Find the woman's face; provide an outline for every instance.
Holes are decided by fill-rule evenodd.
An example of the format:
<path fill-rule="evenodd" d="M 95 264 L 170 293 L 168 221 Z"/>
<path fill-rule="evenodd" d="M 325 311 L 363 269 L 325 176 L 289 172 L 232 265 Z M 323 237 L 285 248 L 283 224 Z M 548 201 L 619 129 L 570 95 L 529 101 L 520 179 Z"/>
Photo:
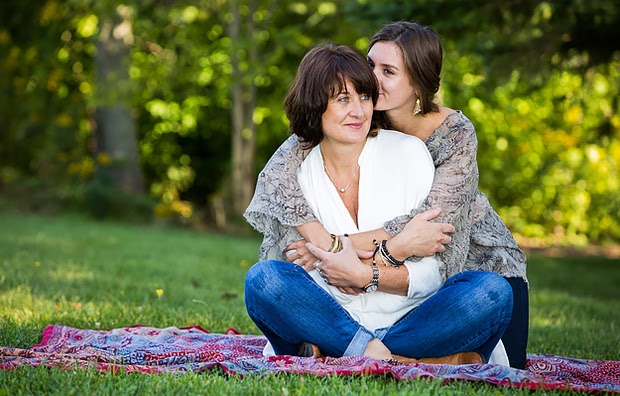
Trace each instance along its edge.
<path fill-rule="evenodd" d="M 413 109 L 415 101 L 417 97 L 405 66 L 400 48 L 394 42 L 378 42 L 373 45 L 368 53 L 367 58 L 368 62 L 374 73 L 379 83 L 380 94 L 375 107 L 376 110 L 382 111 L 398 109 L 404 107 L 410 107 Z"/>
<path fill-rule="evenodd" d="M 347 79 L 346 84 L 346 91 L 338 93 L 329 100 L 327 108 L 322 116 L 322 126 L 324 137 L 324 141 L 330 141 L 348 144 L 356 144 L 364 141 L 369 133 L 373 110 L 373 103 L 370 95 L 358 93 L 353 85 Z"/>

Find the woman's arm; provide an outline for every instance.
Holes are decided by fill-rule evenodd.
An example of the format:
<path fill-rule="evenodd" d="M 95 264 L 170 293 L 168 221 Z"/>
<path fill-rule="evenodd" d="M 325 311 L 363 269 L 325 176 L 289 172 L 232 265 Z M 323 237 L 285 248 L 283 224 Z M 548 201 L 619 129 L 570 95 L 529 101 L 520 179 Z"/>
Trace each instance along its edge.
<path fill-rule="evenodd" d="M 385 293 L 413 298 L 419 298 L 428 296 L 436 291 L 443 281 L 438 269 L 438 264 L 434 258 L 428 258 L 416 263 L 408 261 L 399 267 L 387 266 L 379 253 L 375 258 L 379 273 L 377 290 Z M 356 295 L 363 292 L 363 288 L 370 283 L 373 278 L 373 270 L 371 266 L 362 263 L 356 256 L 355 251 L 349 238 L 342 237 L 343 250 L 338 253 L 329 253 L 311 244 L 307 246 L 316 256 L 321 258 L 317 268 L 321 270 L 321 275 L 328 284 L 338 287 L 341 291 L 345 288 L 347 294 Z"/>
<path fill-rule="evenodd" d="M 398 254 L 400 259 L 414 255 L 413 249 L 407 249 L 407 235 L 414 230 L 410 223 L 411 219 L 422 211 L 432 208 L 441 208 L 441 214 L 434 220 L 451 224 L 455 227 L 455 233 L 452 237 L 452 243 L 446 246 L 446 250 L 440 255 L 445 266 L 461 267 L 466 259 L 469 246 L 472 222 L 472 207 L 478 188 L 478 170 L 476 161 L 477 143 L 474 127 L 464 115 L 450 116 L 446 121 L 447 127 L 445 133 L 438 139 L 429 143 L 429 149 L 433 155 L 436 168 L 434 181 L 430 193 L 420 208 L 412 210 L 408 216 L 402 216 L 385 223 L 385 230 L 396 238 L 401 238 L 399 248 L 394 248 L 394 253 Z"/>
<path fill-rule="evenodd" d="M 282 238 L 282 228 L 289 226 L 293 227 L 304 223 L 317 220 L 302 193 L 297 180 L 296 171 L 306 156 L 308 151 L 302 149 L 296 136 L 291 136 L 275 152 L 259 175 L 253 198 L 244 214 L 249 224 L 264 235 L 264 239 L 259 251 L 260 259 L 266 259 L 271 251 L 278 250 L 278 259 L 287 245 L 296 239 Z M 293 236 L 289 231 L 287 235 Z M 301 239 L 298 234 L 297 239 Z"/>
<path fill-rule="evenodd" d="M 358 253 L 358 257 L 365 263 L 369 264 L 368 252 L 374 250 L 375 246 L 374 241 L 387 240 L 387 249 L 395 257 L 401 261 L 411 256 L 430 257 L 436 253 L 445 251 L 445 246 L 451 242 L 451 235 L 455 230 L 452 225 L 445 223 L 435 223 L 430 221 L 441 213 L 441 209 L 431 209 L 415 216 L 406 226 L 401 236 L 393 237 L 382 228 L 370 231 L 348 235 Z M 288 245 L 284 252 L 289 262 L 294 262 L 309 271 L 313 269 L 312 265 L 318 260 L 306 247 L 306 241 L 326 251 L 331 247 L 332 239 L 328 231 L 319 222 L 315 221 L 295 227 L 304 238 Z"/>
<path fill-rule="evenodd" d="M 370 283 L 373 276 L 373 271 L 372 267 L 361 262 L 356 253 L 350 238 L 345 237 L 341 237 L 343 248 L 341 252 L 337 253 L 330 253 L 310 243 L 306 245 L 311 253 L 320 258 L 320 263 L 318 267 L 322 272 L 322 275 L 330 285 L 349 290 L 349 294 L 358 294 L 363 292 L 363 288 Z M 379 274 L 379 280 L 378 290 L 386 293 L 404 296 L 408 295 L 409 285 L 409 273 L 407 267 L 403 265 L 398 268 L 385 266 L 379 257 L 376 258 Z"/>

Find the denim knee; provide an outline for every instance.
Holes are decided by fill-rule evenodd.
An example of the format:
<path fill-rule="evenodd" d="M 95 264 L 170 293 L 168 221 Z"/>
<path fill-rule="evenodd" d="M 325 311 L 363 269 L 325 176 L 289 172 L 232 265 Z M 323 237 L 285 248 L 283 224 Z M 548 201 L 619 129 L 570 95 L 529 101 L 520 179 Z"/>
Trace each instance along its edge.
<path fill-rule="evenodd" d="M 264 278 L 264 268 L 267 262 L 265 261 L 259 261 L 250 267 L 250 268 L 246 274 L 245 282 L 246 288 L 249 286 L 253 286 L 256 281 Z"/>
<path fill-rule="evenodd" d="M 497 315 L 500 320 L 501 326 L 507 326 L 512 317 L 513 297 L 513 293 L 512 288 L 507 280 L 503 277 L 495 273 L 489 272 L 478 272 L 481 281 L 479 284 L 484 290 L 486 294 L 486 300 L 489 305 L 488 308 Z"/>
<path fill-rule="evenodd" d="M 503 277 L 495 273 L 489 272 L 484 272 L 484 281 L 485 285 L 488 289 L 489 300 L 496 302 L 498 306 L 504 307 L 508 312 L 512 313 L 513 297 L 513 293 L 512 288 L 507 280 Z"/>
<path fill-rule="evenodd" d="M 266 261 L 261 261 L 253 265 L 248 271 L 246 275 L 245 284 L 246 296 L 249 294 L 256 294 L 267 295 L 271 294 L 280 287 L 279 277 L 277 275 L 279 271 L 279 267 L 284 263 L 272 260 L 264 260 Z"/>
<path fill-rule="evenodd" d="M 513 293 L 509 283 L 501 276 L 495 273 L 482 271 L 465 271 L 456 275 L 449 280 L 452 284 L 457 284 L 463 282 L 468 284 L 467 293 L 470 298 L 460 300 L 463 305 L 463 310 L 473 317 L 500 317 L 502 322 L 507 319 L 509 321 L 512 315 Z"/>
<path fill-rule="evenodd" d="M 246 275 L 245 285 L 246 305 L 249 300 L 254 300 L 269 301 L 276 303 L 282 300 L 286 300 L 290 292 L 291 283 L 297 279 L 305 273 L 302 267 L 292 263 L 274 260 L 265 260 L 257 263 L 252 266 Z"/>

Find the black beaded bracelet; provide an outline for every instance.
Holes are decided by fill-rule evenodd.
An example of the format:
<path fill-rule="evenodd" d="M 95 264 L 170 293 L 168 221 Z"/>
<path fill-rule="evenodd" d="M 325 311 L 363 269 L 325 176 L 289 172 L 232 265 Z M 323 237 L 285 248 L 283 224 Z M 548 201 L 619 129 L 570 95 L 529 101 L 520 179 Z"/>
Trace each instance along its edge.
<path fill-rule="evenodd" d="M 389 263 L 393 266 L 398 268 L 399 266 L 404 264 L 404 261 L 400 261 L 394 258 L 389 252 L 386 245 L 387 240 L 383 240 L 380 245 L 380 253 L 382 257 L 386 258 Z"/>
<path fill-rule="evenodd" d="M 379 246 L 377 246 L 374 251 L 373 254 L 372 259 L 372 263 L 375 267 L 376 265 L 376 255 L 379 250 Z"/>

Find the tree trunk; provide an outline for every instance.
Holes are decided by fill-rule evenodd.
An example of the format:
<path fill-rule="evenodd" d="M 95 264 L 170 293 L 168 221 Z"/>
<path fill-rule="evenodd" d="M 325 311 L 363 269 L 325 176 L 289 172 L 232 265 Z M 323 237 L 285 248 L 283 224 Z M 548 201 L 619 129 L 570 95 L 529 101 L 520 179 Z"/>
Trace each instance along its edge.
<path fill-rule="evenodd" d="M 138 154 L 138 140 L 135 120 L 126 102 L 129 95 L 130 83 L 128 74 L 130 46 L 133 42 L 133 37 L 131 27 L 131 16 L 128 8 L 119 7 L 118 15 L 103 20 L 95 58 L 96 64 L 96 120 L 97 126 L 96 131 L 97 153 L 106 154 L 111 160 L 108 168 L 116 188 L 133 193 L 144 193 L 144 182 Z"/>
<path fill-rule="evenodd" d="M 245 79 L 240 66 L 241 62 L 238 51 L 241 40 L 241 19 L 237 0 L 230 0 L 230 9 L 232 17 L 229 27 L 229 34 L 233 44 L 233 50 L 231 56 L 231 61 L 233 72 L 232 103 L 231 115 L 232 129 L 232 155 L 231 162 L 232 166 L 231 181 L 231 202 L 234 215 L 241 215 L 252 198 L 255 180 L 254 173 L 254 163 L 256 147 L 256 126 L 253 120 L 253 115 L 257 100 L 257 88 L 251 77 Z M 255 46 L 250 44 L 248 51 L 248 60 L 249 65 L 258 60 L 258 54 Z M 251 17 L 253 9 L 249 14 L 247 29 L 245 36 L 251 39 L 254 25 Z"/>

